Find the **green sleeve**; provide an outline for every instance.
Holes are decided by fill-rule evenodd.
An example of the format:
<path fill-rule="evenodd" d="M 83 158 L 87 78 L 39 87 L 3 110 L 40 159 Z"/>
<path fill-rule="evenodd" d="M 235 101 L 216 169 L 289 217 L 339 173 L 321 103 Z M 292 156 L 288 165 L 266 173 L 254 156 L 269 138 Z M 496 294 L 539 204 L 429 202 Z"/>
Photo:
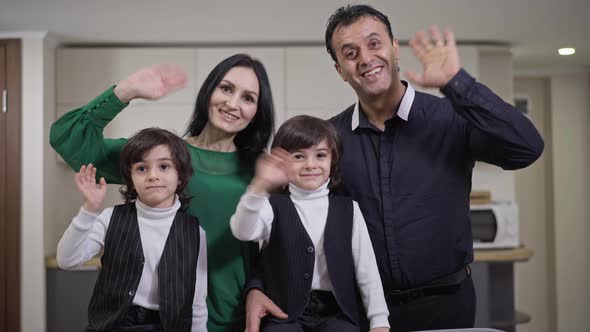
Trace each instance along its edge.
<path fill-rule="evenodd" d="M 51 126 L 50 135 L 50 144 L 74 171 L 78 171 L 83 164 L 93 163 L 97 169 L 97 177 L 104 177 L 107 183 L 121 184 L 122 180 L 119 168 L 120 153 L 127 139 L 104 139 L 103 128 L 120 112 L 128 105 L 119 100 L 114 93 L 114 85 L 86 105 L 82 107 L 69 112 L 61 117 Z"/>

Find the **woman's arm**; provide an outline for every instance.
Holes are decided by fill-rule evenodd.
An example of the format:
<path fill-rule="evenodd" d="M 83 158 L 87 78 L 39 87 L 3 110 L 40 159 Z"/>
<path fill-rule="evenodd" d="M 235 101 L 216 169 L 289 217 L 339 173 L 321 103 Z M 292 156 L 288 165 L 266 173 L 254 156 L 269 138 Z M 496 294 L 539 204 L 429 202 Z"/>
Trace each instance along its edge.
<path fill-rule="evenodd" d="M 127 139 L 104 139 L 103 131 L 108 123 L 134 99 L 141 98 L 151 100 L 156 100 L 184 86 L 186 82 L 186 75 L 180 67 L 172 65 L 155 65 L 141 69 L 107 90 L 88 104 L 72 111 L 62 116 L 52 125 L 50 133 L 50 144 L 62 157 L 72 169 L 77 170 L 84 164 L 93 163 L 99 170 L 98 176 L 102 176 L 110 183 L 122 183 L 119 167 L 119 155 Z"/>
<path fill-rule="evenodd" d="M 116 97 L 111 87 L 88 104 L 63 115 L 52 126 L 50 132 L 50 144 L 72 169 L 77 170 L 83 165 L 93 163 L 99 170 L 98 175 L 104 177 L 108 183 L 122 183 L 119 168 L 119 155 L 127 139 L 105 139 L 103 133 L 104 128 L 113 118 L 127 106 Z"/>

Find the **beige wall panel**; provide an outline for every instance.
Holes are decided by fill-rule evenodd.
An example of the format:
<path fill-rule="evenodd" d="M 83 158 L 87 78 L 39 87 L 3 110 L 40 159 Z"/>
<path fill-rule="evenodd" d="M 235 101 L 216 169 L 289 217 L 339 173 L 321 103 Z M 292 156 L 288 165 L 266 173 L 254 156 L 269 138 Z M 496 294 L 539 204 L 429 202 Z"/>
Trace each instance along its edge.
<path fill-rule="evenodd" d="M 57 102 L 63 104 L 84 105 L 110 86 L 115 84 L 140 68 L 159 63 L 173 63 L 182 66 L 189 74 L 187 87 L 182 90 L 162 99 L 161 102 L 174 103 L 184 102 L 189 103 L 193 101 L 195 96 L 195 83 L 194 50 L 189 48 L 60 48 L 57 52 Z"/>

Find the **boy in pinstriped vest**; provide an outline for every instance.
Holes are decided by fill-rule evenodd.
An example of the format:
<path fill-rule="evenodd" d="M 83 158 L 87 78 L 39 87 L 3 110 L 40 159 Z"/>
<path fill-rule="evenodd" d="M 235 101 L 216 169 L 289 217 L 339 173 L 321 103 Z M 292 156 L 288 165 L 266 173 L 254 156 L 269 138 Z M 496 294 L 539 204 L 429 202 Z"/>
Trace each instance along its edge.
<path fill-rule="evenodd" d="M 83 165 L 75 177 L 77 187 L 84 199 L 84 203 L 58 243 L 57 260 L 60 268 L 71 269 L 87 261 L 102 250 L 101 268 L 88 309 L 89 325 L 85 331 L 135 332 L 152 331 L 206 331 L 207 313 L 206 301 L 207 287 L 206 236 L 197 219 L 184 212 L 191 197 L 184 194 L 184 190 L 192 174 L 191 157 L 183 140 L 169 131 L 157 128 L 149 128 L 141 131 L 129 139 L 121 153 L 121 171 L 125 183 L 120 191 L 126 203 L 112 208 L 102 208 L 106 193 L 106 182 L 103 177 L 96 183 L 96 168 L 91 164 Z"/>

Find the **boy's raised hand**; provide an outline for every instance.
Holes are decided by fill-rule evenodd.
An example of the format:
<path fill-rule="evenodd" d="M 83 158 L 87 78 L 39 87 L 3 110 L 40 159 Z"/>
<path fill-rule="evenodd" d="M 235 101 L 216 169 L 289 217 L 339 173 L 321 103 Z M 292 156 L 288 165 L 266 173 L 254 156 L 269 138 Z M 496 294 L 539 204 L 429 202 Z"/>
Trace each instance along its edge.
<path fill-rule="evenodd" d="M 143 68 L 132 74 L 117 84 L 114 90 L 115 95 L 124 103 L 129 103 L 132 99 L 141 98 L 151 100 L 155 100 L 163 97 L 185 86 L 187 81 L 187 76 L 183 68 L 177 65 L 169 64 L 158 64 Z"/>
<path fill-rule="evenodd" d="M 257 162 L 256 167 L 256 173 L 254 178 L 251 183 L 250 187 L 253 192 L 256 193 L 268 192 L 278 187 L 285 185 L 289 183 L 288 168 L 292 158 L 291 154 L 281 148 L 273 148 L 270 154 L 261 156 Z"/>
<path fill-rule="evenodd" d="M 97 214 L 102 211 L 102 205 L 106 196 L 106 190 L 107 188 L 105 179 L 101 177 L 98 184 L 96 182 L 96 169 L 92 164 L 88 164 L 88 166 L 82 165 L 79 172 L 75 176 L 75 181 L 78 189 L 82 195 L 85 201 L 83 207 L 86 211 Z"/>

